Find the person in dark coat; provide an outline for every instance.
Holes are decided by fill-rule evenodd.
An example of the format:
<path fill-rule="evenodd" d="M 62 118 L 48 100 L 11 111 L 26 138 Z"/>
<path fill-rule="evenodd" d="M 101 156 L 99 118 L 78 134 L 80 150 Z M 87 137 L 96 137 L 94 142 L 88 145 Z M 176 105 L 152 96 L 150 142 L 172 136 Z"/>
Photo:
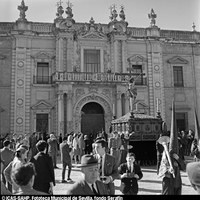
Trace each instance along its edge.
<path fill-rule="evenodd" d="M 2 161 L 3 159 L 4 163 L 2 171 L 3 172 L 4 170 L 8 165 L 14 158 L 14 151 L 10 149 L 10 142 L 9 140 L 5 140 L 3 143 L 3 147 L 4 146 L 1 150 L 0 148 L 0 156 Z M 2 180 L 4 184 L 6 184 L 6 180 L 3 173 L 2 172 Z M 12 187 L 10 183 L 8 183 L 8 187 L 10 191 L 12 191 Z"/>
<path fill-rule="evenodd" d="M 36 144 L 36 148 L 37 148 L 39 152 L 29 161 L 32 162 L 34 164 L 36 172 L 36 176 L 35 176 L 33 188 L 36 190 L 44 192 L 49 194 L 53 194 L 53 186 L 55 186 L 55 177 L 52 159 L 48 154 L 46 154 L 47 147 L 47 143 L 43 140 L 41 140 Z"/>
<path fill-rule="evenodd" d="M 85 149 L 84 148 L 85 154 L 90 154 L 92 151 L 92 141 L 90 139 L 89 135 L 84 135 Z"/>
<path fill-rule="evenodd" d="M 123 163 L 119 166 L 118 170 L 121 175 L 121 192 L 125 195 L 137 195 L 138 191 L 138 180 L 140 180 L 143 176 L 143 174 L 141 170 L 140 165 L 135 163 L 135 154 L 131 152 L 132 153 L 128 153 L 126 157 L 127 162 L 125 163 Z"/>
<path fill-rule="evenodd" d="M 72 149 L 73 148 L 70 148 L 67 142 L 67 137 L 64 137 L 62 143 L 60 145 L 61 160 L 62 166 L 62 183 L 70 182 L 72 181 L 70 177 L 72 165 L 70 153 Z M 68 177 L 66 182 L 65 177 L 66 168 L 68 165 Z"/>

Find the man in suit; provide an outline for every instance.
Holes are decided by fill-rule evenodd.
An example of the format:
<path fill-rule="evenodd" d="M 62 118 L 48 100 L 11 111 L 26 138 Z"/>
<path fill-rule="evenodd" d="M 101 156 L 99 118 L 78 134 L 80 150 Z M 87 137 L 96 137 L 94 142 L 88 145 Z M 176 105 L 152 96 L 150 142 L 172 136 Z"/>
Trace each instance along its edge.
<path fill-rule="evenodd" d="M 115 157 L 106 153 L 107 143 L 104 139 L 99 139 L 95 141 L 94 146 L 96 154 L 95 156 L 99 161 L 99 168 L 100 178 L 106 187 L 109 195 L 115 195 L 115 189 L 114 180 L 119 176 L 118 172 L 118 168 L 116 164 Z"/>
<path fill-rule="evenodd" d="M 81 179 L 71 186 L 67 192 L 67 195 L 106 195 L 108 194 L 106 189 L 103 183 L 99 180 L 98 179 L 99 175 L 98 168 L 98 161 L 94 156 L 89 154 L 86 154 L 82 156 L 81 160 L 81 164 L 80 164 L 76 166 L 81 167 L 81 171 L 83 176 L 82 179 Z"/>
<path fill-rule="evenodd" d="M 122 144 L 122 141 L 117 131 L 114 131 L 113 133 L 113 137 L 111 137 L 108 141 L 108 147 L 110 151 L 110 154 L 115 157 L 115 159 L 117 167 L 119 167 L 121 160 L 121 153 L 120 149 Z"/>
<path fill-rule="evenodd" d="M 62 183 L 70 182 L 72 181 L 70 177 L 72 165 L 71 162 L 71 158 L 70 153 L 72 149 L 69 146 L 67 142 L 67 138 L 66 135 L 63 139 L 61 144 L 60 145 L 61 158 L 62 168 Z M 68 165 L 68 177 L 66 182 L 65 178 L 65 174 L 66 168 Z"/>
<path fill-rule="evenodd" d="M 121 174 L 121 192 L 125 195 L 137 195 L 138 191 L 138 180 L 140 180 L 143 176 L 143 174 L 139 165 L 135 163 L 135 154 L 133 153 L 128 153 L 126 157 L 126 160 L 127 162 L 120 165 L 119 168 L 119 174 Z"/>
<path fill-rule="evenodd" d="M 56 166 L 57 162 L 57 158 L 58 146 L 58 142 L 54 134 L 50 134 L 50 138 L 47 140 L 48 146 L 48 153 L 52 158 L 54 168 L 59 168 Z"/>
<path fill-rule="evenodd" d="M 46 153 L 47 148 L 47 144 L 44 140 L 40 140 L 36 145 L 37 150 L 40 151 L 30 160 L 34 165 L 36 170 L 36 174 L 33 187 L 36 190 L 51 194 L 53 194 L 53 186 L 55 186 L 55 176 L 53 166 L 52 158 L 47 154 Z"/>
<path fill-rule="evenodd" d="M 5 161 L 4 162 L 3 168 L 2 171 L 3 173 L 4 170 L 8 165 L 14 158 L 14 151 L 10 149 L 10 142 L 9 140 L 5 140 L 3 143 L 3 147 L 4 145 L 3 149 L 0 150 L 1 160 Z M 6 184 L 6 180 L 4 175 L 2 172 L 2 180 L 4 184 Z M 12 190 L 12 186 L 9 182 L 8 184 L 8 188 L 11 192 Z"/>

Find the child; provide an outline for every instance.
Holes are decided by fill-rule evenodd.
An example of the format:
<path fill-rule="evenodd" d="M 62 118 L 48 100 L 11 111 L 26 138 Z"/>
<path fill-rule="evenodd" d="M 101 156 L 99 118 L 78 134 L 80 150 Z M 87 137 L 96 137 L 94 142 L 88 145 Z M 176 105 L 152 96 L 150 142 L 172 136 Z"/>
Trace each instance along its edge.
<path fill-rule="evenodd" d="M 137 195 L 138 191 L 138 180 L 140 180 L 143 176 L 143 174 L 141 170 L 140 165 L 135 163 L 135 154 L 129 152 L 126 157 L 126 163 L 122 163 L 119 167 L 118 169 L 121 176 L 121 192 L 125 195 Z"/>

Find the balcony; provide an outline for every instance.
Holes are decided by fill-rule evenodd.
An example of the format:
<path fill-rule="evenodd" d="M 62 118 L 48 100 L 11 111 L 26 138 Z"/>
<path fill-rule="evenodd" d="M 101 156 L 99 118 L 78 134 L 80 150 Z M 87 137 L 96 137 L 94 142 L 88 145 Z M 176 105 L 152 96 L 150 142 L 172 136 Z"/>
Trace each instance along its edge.
<path fill-rule="evenodd" d="M 52 76 L 33 76 L 33 84 L 52 84 Z"/>
<path fill-rule="evenodd" d="M 130 78 L 130 74 L 128 73 L 95 73 L 77 72 L 56 72 L 52 75 L 52 79 L 53 83 L 60 82 L 88 82 L 107 83 L 127 83 Z M 146 74 L 142 74 L 142 77 L 138 77 L 135 83 L 135 85 L 147 85 L 147 78 L 143 76 Z M 131 74 L 131 76 L 136 78 L 139 74 Z"/>

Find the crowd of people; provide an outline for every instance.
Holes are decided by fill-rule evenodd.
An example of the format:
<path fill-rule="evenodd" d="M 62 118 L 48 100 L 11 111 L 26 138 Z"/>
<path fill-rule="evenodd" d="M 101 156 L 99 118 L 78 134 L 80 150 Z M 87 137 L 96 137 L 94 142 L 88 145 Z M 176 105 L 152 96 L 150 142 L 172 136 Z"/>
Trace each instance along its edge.
<path fill-rule="evenodd" d="M 11 139 L 9 135 L 1 139 L 1 148 L 0 152 L 1 156 L 1 194 L 32 195 L 53 195 L 53 188 L 56 183 L 54 169 L 57 168 L 57 162 L 58 154 L 60 154 L 62 169 L 62 183 L 72 182 L 71 175 L 72 167 L 72 163 L 81 168 L 82 179 L 74 182 L 65 195 L 115 195 L 115 188 L 114 179 L 121 179 L 120 191 L 125 195 L 137 195 L 138 191 L 138 180 L 142 179 L 143 175 L 140 165 L 134 153 L 129 151 L 130 147 L 128 137 L 115 131 L 112 132 L 111 138 L 103 131 L 95 134 L 91 134 L 85 135 L 81 132 L 77 133 L 72 132 L 66 135 L 57 137 L 55 133 L 47 134 L 36 132 L 30 135 L 19 136 L 13 135 Z M 176 190 L 176 194 L 181 194 L 181 181 L 180 170 L 187 171 L 189 180 L 196 191 L 200 192 L 199 176 L 200 178 L 200 164 L 199 160 L 200 150 L 200 142 L 195 140 L 193 132 L 189 131 L 187 134 L 182 130 L 178 137 L 179 143 L 179 156 L 174 152 L 170 152 L 171 160 L 173 165 L 173 169 L 168 169 L 169 175 L 164 177 L 162 182 L 163 186 L 162 194 L 170 194 L 170 190 Z M 161 158 L 166 157 L 163 146 L 156 143 L 158 155 L 157 160 L 157 172 L 160 173 L 160 166 L 164 164 Z M 192 164 L 184 165 L 184 155 L 193 156 L 196 169 Z M 67 180 L 66 177 L 66 168 L 67 170 Z"/>

